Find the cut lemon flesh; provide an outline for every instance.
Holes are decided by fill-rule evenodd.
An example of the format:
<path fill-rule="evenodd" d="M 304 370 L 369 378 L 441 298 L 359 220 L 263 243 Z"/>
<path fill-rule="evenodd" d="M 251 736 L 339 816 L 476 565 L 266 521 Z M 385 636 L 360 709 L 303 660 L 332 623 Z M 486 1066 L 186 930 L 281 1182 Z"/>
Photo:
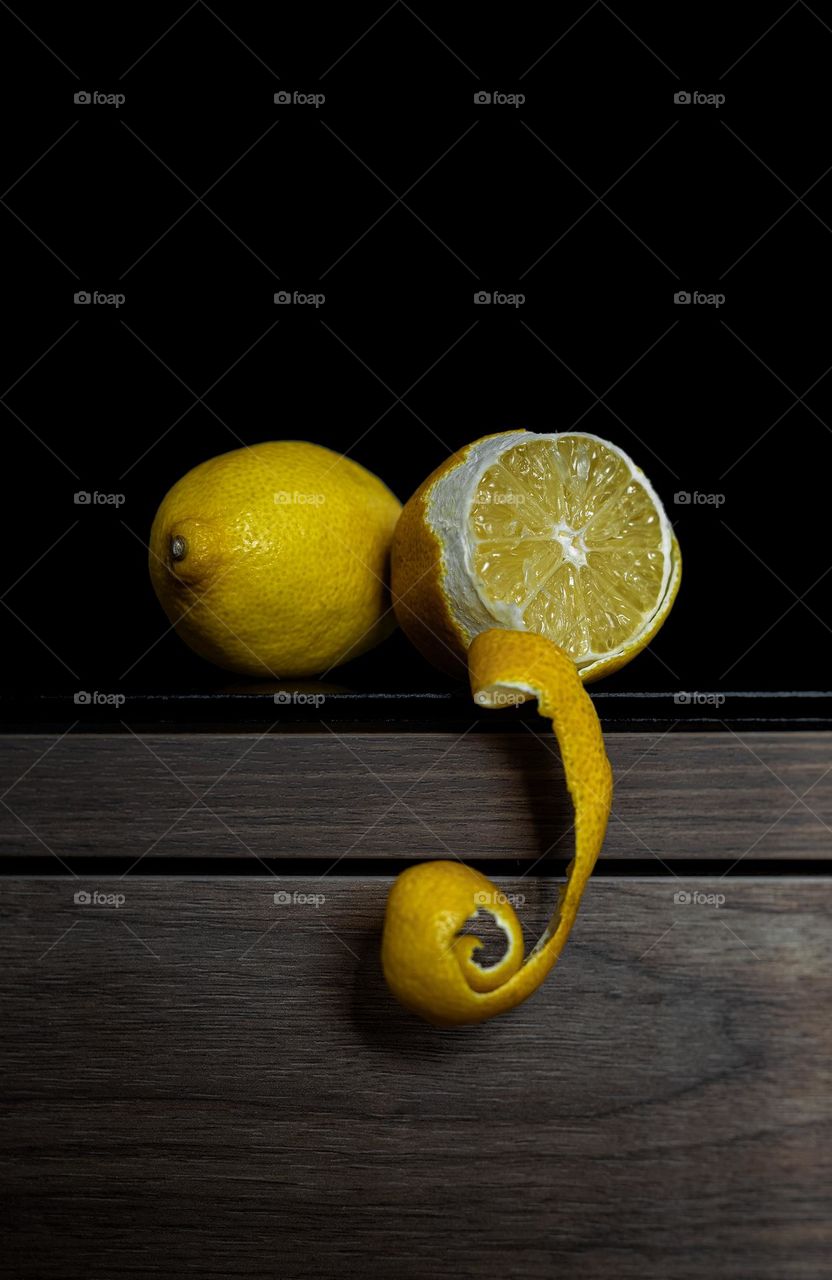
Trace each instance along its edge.
<path fill-rule="evenodd" d="M 481 458 L 467 514 L 465 558 L 481 605 L 502 625 L 542 634 L 559 646 L 579 667 L 623 652 L 647 629 L 666 595 L 671 568 L 672 531 L 660 501 L 646 477 L 622 450 L 592 435 L 572 433 L 541 435 L 520 434 L 490 441 Z"/>

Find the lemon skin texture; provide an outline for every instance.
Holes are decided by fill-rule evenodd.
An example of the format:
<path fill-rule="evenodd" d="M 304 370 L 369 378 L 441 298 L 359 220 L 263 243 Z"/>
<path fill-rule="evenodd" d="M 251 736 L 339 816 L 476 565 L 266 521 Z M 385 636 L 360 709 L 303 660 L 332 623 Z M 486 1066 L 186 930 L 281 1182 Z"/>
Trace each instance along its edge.
<path fill-rule="evenodd" d="M 286 679 L 320 675 L 377 645 L 395 626 L 388 590 L 390 543 L 402 505 L 382 481 L 357 463 L 320 445 L 290 440 L 256 444 L 214 457 L 193 468 L 169 490 L 158 510 L 151 529 L 149 563 L 151 581 L 162 606 L 181 638 L 200 656 L 225 669 L 245 675 Z"/>

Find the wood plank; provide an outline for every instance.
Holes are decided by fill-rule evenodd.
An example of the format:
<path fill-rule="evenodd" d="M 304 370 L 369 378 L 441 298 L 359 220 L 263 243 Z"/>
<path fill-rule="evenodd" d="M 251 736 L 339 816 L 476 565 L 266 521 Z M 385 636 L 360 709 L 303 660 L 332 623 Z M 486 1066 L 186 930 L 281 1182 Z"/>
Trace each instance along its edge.
<path fill-rule="evenodd" d="M 59 741 L 38 734 L 0 737 L 0 849 L 3 855 L 73 855 L 265 857 L 443 857 L 453 854 L 464 858 L 539 857 L 545 850 L 564 857 L 571 852 L 571 812 L 552 735 L 471 732 L 460 738 L 441 733 L 173 734 L 68 735 Z M 603 855 L 612 858 L 766 858 L 828 858 L 832 852 L 832 760 L 829 737 L 821 732 L 711 733 L 610 733 L 607 742 L 616 777 L 614 812 Z"/>
<path fill-rule="evenodd" d="M 70 880 L 4 880 L 0 885 L 0 1005 L 3 1015 L 5 1263 L 11 1274 L 43 1280 L 112 1280 L 113 1275 L 253 1277 L 519 1277 L 548 1280 L 562 1268 L 588 1279 L 821 1280 L 830 1257 L 830 1025 L 828 1010 L 832 885 L 824 879 L 604 880 L 591 885 L 571 944 L 545 989 L 511 1015 L 465 1031 L 437 1031 L 401 1012 L 386 993 L 378 967 L 378 935 L 388 880 L 283 879 L 280 891 L 325 894 L 322 904 L 274 906 L 275 879 L 103 881 L 97 888 L 126 894 L 120 909 L 74 905 Z M 539 928 L 555 896 L 552 883 L 501 880 L 504 890 L 525 893 L 524 918 Z M 720 907 L 673 902 L 681 889 L 726 896 Z"/>

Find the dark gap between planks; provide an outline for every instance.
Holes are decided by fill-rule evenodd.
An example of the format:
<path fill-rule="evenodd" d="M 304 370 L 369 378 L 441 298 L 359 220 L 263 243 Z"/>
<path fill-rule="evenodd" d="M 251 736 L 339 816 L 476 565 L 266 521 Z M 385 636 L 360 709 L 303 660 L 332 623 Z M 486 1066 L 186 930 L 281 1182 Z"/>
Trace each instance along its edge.
<path fill-rule="evenodd" d="M 138 878 L 242 878 L 263 877 L 266 872 L 283 877 L 304 878 L 325 877 L 332 866 L 334 876 L 367 879 L 387 879 L 428 858 L 343 858 L 333 867 L 338 855 L 334 853 L 332 863 L 326 858 L 228 858 L 202 857 L 146 858 L 134 866 L 135 858 L 85 856 L 63 859 L 63 868 L 51 855 L 0 858 L 0 878 L 68 878 L 74 875 Z M 599 858 L 592 876 L 603 878 L 706 878 L 728 874 L 732 877 L 832 877 L 832 859 L 673 859 L 670 863 L 649 859 Z M 465 861 L 490 878 L 518 876 L 544 878 L 565 876 L 570 859 L 541 858 L 533 862 L 513 858 Z"/>

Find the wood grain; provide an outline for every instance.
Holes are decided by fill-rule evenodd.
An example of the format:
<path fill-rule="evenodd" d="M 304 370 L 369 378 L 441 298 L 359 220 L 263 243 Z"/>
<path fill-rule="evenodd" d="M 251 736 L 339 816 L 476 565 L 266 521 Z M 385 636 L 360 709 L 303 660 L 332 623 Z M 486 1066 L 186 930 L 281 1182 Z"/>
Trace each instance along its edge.
<path fill-rule="evenodd" d="M 608 880 L 592 883 L 570 946 L 544 989 L 512 1015 L 462 1032 L 432 1030 L 391 1003 L 378 970 L 378 935 L 388 880 L 320 879 L 87 881 L 84 888 L 126 894 L 119 909 L 74 905 L 78 883 L 64 879 L 0 882 L 4 1108 L 3 1216 L 7 1273 L 36 1280 L 187 1275 L 227 1277 L 516 1277 L 546 1280 L 559 1273 L 618 1280 L 817 1280 L 830 1274 L 830 1024 L 828 1014 L 832 887 L 827 880 Z M 500 881 L 528 898 L 521 911 L 531 933 L 545 921 L 555 893 L 551 882 Z M 674 903 L 673 893 L 724 893 L 722 906 Z M 324 894 L 324 903 L 274 906 L 278 892 Z"/>
<path fill-rule="evenodd" d="M 379 733 L 70 735 L 57 742 L 40 734 L 0 737 L 0 850 L 7 855 L 72 855 L 267 857 L 447 857 L 478 858 L 564 856 L 571 854 L 571 812 L 552 735 L 519 733 L 418 734 Z M 614 808 L 603 856 L 613 858 L 771 858 L 827 858 L 832 850 L 832 762 L 828 736 L 820 732 L 736 733 L 611 733 L 607 739 L 616 779 Z"/>

